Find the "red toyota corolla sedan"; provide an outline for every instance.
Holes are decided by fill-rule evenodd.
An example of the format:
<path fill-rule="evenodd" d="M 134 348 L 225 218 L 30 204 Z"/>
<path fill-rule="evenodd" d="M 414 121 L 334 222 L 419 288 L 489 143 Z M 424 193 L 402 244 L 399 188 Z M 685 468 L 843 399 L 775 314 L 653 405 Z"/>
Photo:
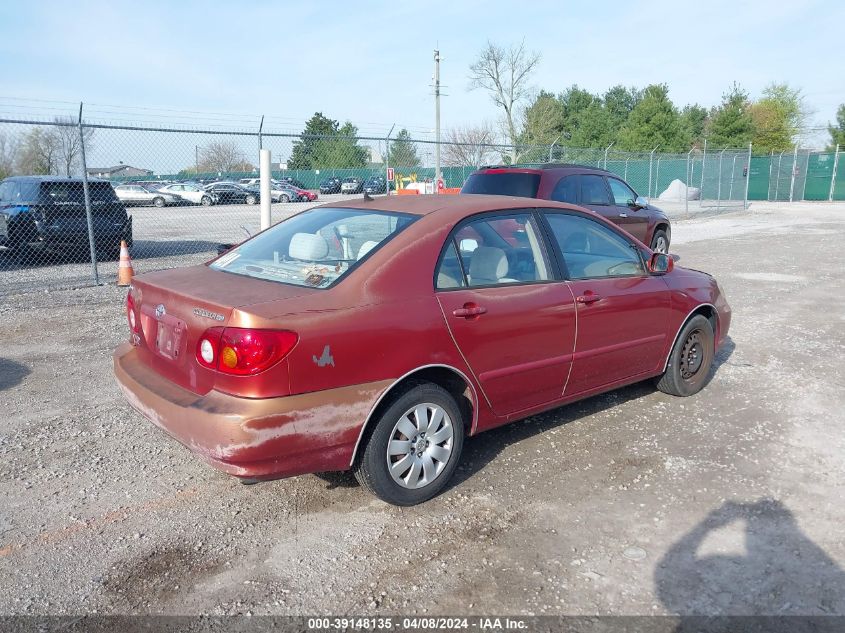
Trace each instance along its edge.
<path fill-rule="evenodd" d="M 390 504 L 411 505 L 430 499 L 445 486 L 459 463 L 464 437 L 630 383 L 655 378 L 660 390 L 679 396 L 695 394 L 707 382 L 715 351 L 726 338 L 732 314 L 713 276 L 674 266 L 671 257 L 654 252 L 596 214 L 571 205 L 533 199 L 473 195 L 396 197 L 346 201 L 314 208 L 275 225 L 208 264 L 136 276 L 126 301 L 131 339 L 114 352 L 114 372 L 129 402 L 154 423 L 215 466 L 248 482 L 313 472 L 352 470 L 363 485 Z"/>

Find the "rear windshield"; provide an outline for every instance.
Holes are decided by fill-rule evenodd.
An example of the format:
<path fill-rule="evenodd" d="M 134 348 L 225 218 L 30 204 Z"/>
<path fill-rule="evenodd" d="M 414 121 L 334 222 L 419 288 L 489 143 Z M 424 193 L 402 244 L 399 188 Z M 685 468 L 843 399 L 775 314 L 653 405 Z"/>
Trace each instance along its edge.
<path fill-rule="evenodd" d="M 328 288 L 341 279 L 361 260 L 377 250 L 385 243 L 413 222 L 417 216 L 398 213 L 356 209 L 324 207 L 302 213 L 280 223 L 223 255 L 210 264 L 210 268 L 240 275 L 300 286 Z"/>
<path fill-rule="evenodd" d="M 82 181 L 59 181 L 55 182 L 41 182 L 41 199 L 43 203 L 62 204 L 84 204 L 84 190 Z M 92 202 L 109 202 L 118 201 L 110 183 L 104 182 L 89 182 L 89 191 Z"/>
<path fill-rule="evenodd" d="M 503 195 L 523 197 L 536 197 L 540 181 L 540 175 L 535 173 L 507 172 L 483 172 L 469 175 L 460 193 L 469 194 L 480 194 Z"/>

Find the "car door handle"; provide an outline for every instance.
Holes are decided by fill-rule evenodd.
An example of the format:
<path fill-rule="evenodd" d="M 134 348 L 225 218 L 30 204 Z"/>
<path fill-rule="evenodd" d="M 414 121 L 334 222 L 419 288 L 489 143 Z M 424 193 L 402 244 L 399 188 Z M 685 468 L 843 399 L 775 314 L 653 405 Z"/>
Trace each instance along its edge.
<path fill-rule="evenodd" d="M 470 303 L 466 303 L 462 308 L 453 309 L 453 315 L 457 317 L 461 317 L 469 319 L 487 313 L 487 308 Z"/>
<path fill-rule="evenodd" d="M 602 297 L 598 295 L 594 294 L 587 294 L 585 295 L 581 295 L 576 297 L 576 302 L 583 304 L 591 304 L 598 301 L 602 299 Z"/>
<path fill-rule="evenodd" d="M 626 218 L 628 217 L 628 214 L 624 212 L 620 212 L 619 215 L 619 217 Z"/>

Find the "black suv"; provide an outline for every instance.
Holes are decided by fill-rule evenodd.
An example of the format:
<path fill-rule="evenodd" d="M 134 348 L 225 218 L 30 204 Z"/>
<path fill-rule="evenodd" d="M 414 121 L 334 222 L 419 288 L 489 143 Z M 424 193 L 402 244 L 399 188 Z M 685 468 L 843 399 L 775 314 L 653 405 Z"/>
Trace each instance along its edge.
<path fill-rule="evenodd" d="M 20 262 L 31 261 L 35 249 L 57 250 L 75 256 L 89 254 L 88 229 L 83 184 L 82 179 L 51 176 L 19 176 L 7 178 L 0 183 L 0 246 L 11 248 Z M 99 258 L 115 258 L 119 253 L 120 241 L 125 240 L 131 247 L 132 239 L 132 220 L 108 181 L 89 178 L 89 187 L 95 243 Z"/>
<path fill-rule="evenodd" d="M 665 213 L 640 196 L 621 178 L 612 172 L 587 166 L 571 164 L 546 164 L 537 166 L 514 166 L 482 167 L 467 178 L 461 190 L 462 194 L 489 194 L 528 197 L 565 202 L 584 207 L 604 217 L 622 228 L 654 251 L 668 253 L 671 236 L 671 224 Z"/>

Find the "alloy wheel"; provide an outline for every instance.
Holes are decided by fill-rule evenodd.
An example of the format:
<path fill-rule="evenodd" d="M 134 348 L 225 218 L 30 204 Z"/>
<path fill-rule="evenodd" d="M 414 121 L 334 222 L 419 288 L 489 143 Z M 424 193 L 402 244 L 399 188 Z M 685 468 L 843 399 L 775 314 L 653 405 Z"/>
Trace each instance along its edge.
<path fill-rule="evenodd" d="M 388 469 L 394 481 L 404 488 L 417 489 L 427 486 L 437 479 L 451 458 L 454 441 L 454 429 L 452 420 L 446 411 L 438 405 L 430 403 L 421 403 L 405 412 L 396 423 L 390 435 L 386 456 Z"/>

